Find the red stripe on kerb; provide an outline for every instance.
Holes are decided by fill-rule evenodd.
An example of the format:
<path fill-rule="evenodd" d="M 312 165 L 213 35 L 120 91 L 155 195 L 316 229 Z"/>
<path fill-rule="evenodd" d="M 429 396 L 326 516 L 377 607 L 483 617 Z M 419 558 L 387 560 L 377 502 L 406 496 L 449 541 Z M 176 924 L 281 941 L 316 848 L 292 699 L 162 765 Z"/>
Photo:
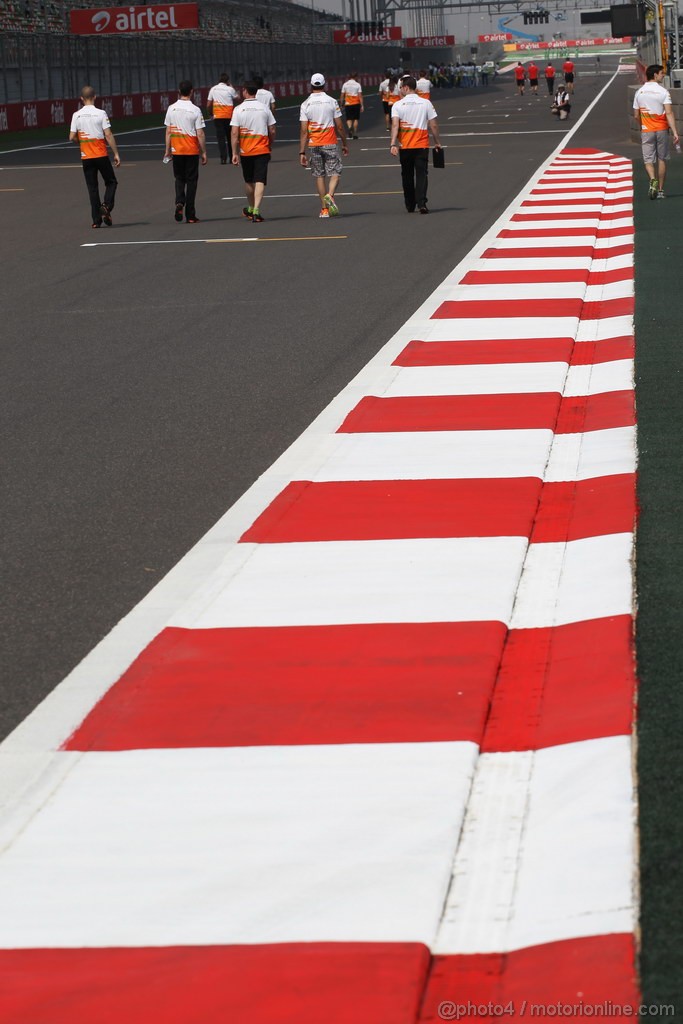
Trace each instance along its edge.
<path fill-rule="evenodd" d="M 340 433 L 376 432 L 513 429 L 552 429 L 556 420 L 560 402 L 560 393 L 532 393 L 534 394 L 445 396 L 389 398 L 383 399 L 371 396 L 363 398 L 347 417 L 339 429 Z"/>
<path fill-rule="evenodd" d="M 634 529 L 636 512 L 635 489 L 635 476 L 631 474 L 618 474 L 610 476 L 592 478 L 584 480 L 544 483 L 531 538 L 532 543 L 570 541 L 609 534 L 630 532 Z"/>
<path fill-rule="evenodd" d="M 504 229 L 498 234 L 497 238 L 542 238 L 557 237 L 559 232 L 562 238 L 583 237 L 591 235 L 598 239 L 613 238 L 627 235 L 632 236 L 634 232 L 632 225 L 607 229 L 597 229 L 592 227 L 578 228 L 562 228 L 560 233 L 557 228 L 534 229 Z"/>
<path fill-rule="evenodd" d="M 401 742 L 480 741 L 506 633 L 500 622 L 460 622 L 217 629 L 164 629 L 95 707 L 65 745 L 66 750 L 102 750 Z"/>
<path fill-rule="evenodd" d="M 500 300 L 484 299 L 476 301 L 464 300 L 447 301 L 442 303 L 432 315 L 431 319 L 494 318 L 574 317 L 579 319 L 584 304 L 581 299 L 511 299 Z"/>
<path fill-rule="evenodd" d="M 0 1019 L 17 1024 L 161 1024 L 220 1024 L 412 1024 L 416 1022 L 429 964 L 429 951 L 419 943 L 328 943 L 138 948 L 0 950 Z"/>
<path fill-rule="evenodd" d="M 558 207 L 556 206 L 571 207 L 581 205 L 590 205 L 599 208 L 618 205 L 631 206 L 628 197 L 607 199 L 601 198 L 580 197 L 572 199 L 563 199 L 559 197 L 555 197 L 544 200 L 527 200 L 522 204 L 522 208 L 537 208 L 547 206 Z"/>
<path fill-rule="evenodd" d="M 635 425 L 635 398 L 633 390 L 628 391 L 608 392 L 592 396 L 583 396 L 563 399 L 555 428 L 556 434 L 579 433 Z"/>
<path fill-rule="evenodd" d="M 632 265 L 628 267 L 599 271 L 591 271 L 588 276 L 587 281 L 588 285 L 592 286 L 602 284 L 616 283 L 627 280 L 633 280 L 634 276 L 634 270 Z"/>
<path fill-rule="evenodd" d="M 590 342 L 579 342 L 575 344 L 572 352 L 571 361 L 571 366 L 584 365 L 590 365 L 625 359 L 633 359 L 635 351 L 634 336 L 625 336 Z"/>
<path fill-rule="evenodd" d="M 603 319 L 616 316 L 625 316 L 632 315 L 634 311 L 634 296 L 627 297 L 584 302 L 581 314 L 582 321 Z"/>
<path fill-rule="evenodd" d="M 534 283 L 563 283 L 576 282 L 587 283 L 590 273 L 588 269 L 576 268 L 578 269 L 518 270 L 509 270 L 503 271 L 487 270 L 471 271 L 458 283 L 470 285 Z"/>
<path fill-rule="evenodd" d="M 482 744 L 482 752 L 500 752 L 530 750 L 617 735 L 631 735 L 635 679 L 632 617 L 624 615 L 546 628 L 511 630 L 508 635 Z"/>
<path fill-rule="evenodd" d="M 339 429 L 340 433 L 513 429 L 554 429 L 556 433 L 571 433 L 634 425 L 635 421 L 634 398 L 633 390 L 561 399 L 558 393 L 540 393 L 505 395 L 443 396 L 386 398 L 364 397 L 347 417 Z"/>
<path fill-rule="evenodd" d="M 607 196 L 610 192 L 618 192 L 630 190 L 632 186 L 630 181 L 626 180 L 623 183 L 615 184 L 610 188 L 608 185 L 591 183 L 584 186 L 571 186 L 558 182 L 546 182 L 547 185 L 553 185 L 561 196 L 570 195 L 574 193 L 599 193 Z M 530 195 L 547 195 L 553 191 L 549 188 L 537 188 L 531 190 Z"/>
<path fill-rule="evenodd" d="M 511 363 L 569 361 L 574 343 L 572 338 L 535 339 L 424 342 L 419 340 L 411 340 L 392 365 L 407 366 L 459 365 L 481 365 Z"/>
<path fill-rule="evenodd" d="M 591 211 L 559 212 L 555 211 L 551 212 L 531 213 L 518 213 L 511 218 L 511 222 L 516 222 L 555 221 L 568 221 L 584 219 L 592 219 L 598 223 L 602 220 L 612 220 L 614 216 L 603 216 L 596 209 L 595 214 Z"/>
<path fill-rule="evenodd" d="M 486 259 L 537 259 L 579 257 L 586 257 L 595 258 L 595 249 L 593 245 L 575 246 L 562 247 L 547 247 L 489 248 L 481 255 Z"/>
<path fill-rule="evenodd" d="M 480 1007 L 492 1002 L 495 1008 L 511 1004 L 512 1015 L 503 1018 L 515 1023 L 521 1019 L 521 1012 L 541 1018 L 554 1017 L 559 1003 L 563 1012 L 556 1015 L 567 1021 L 582 1022 L 600 1006 L 602 1012 L 594 1016 L 609 1016 L 608 1005 L 633 1007 L 630 1016 L 636 1016 L 640 1002 L 636 976 L 634 935 L 628 934 L 611 934 L 565 940 L 503 953 L 443 956 L 435 956 L 418 1024 L 435 1024 L 444 1017 L 438 1007 L 451 1004 L 463 1007 L 460 1020 L 469 1019 L 468 1002 Z M 489 1024 L 502 1019 L 496 1011 L 490 1015 L 476 1012 L 477 1022 Z M 591 1008 L 584 1016 L 581 1009 L 565 1011 L 565 1006 L 575 1007 L 578 1003 Z"/>
<path fill-rule="evenodd" d="M 296 481 L 290 482 L 239 540 L 249 543 L 278 543 L 415 538 L 529 536 L 541 488 L 540 479 L 519 477 L 510 479 L 450 479 L 310 482 Z"/>

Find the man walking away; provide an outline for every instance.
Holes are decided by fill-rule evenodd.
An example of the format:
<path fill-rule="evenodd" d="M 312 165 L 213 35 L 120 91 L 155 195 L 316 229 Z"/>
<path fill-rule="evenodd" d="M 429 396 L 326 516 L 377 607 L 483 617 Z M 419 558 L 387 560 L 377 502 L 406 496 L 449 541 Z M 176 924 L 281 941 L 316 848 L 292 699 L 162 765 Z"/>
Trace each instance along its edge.
<path fill-rule="evenodd" d="M 253 79 L 253 80 L 257 87 L 256 100 L 266 106 L 274 116 L 276 105 L 275 97 L 271 91 L 264 88 L 264 79 L 259 76 Z"/>
<path fill-rule="evenodd" d="M 114 166 L 120 167 L 120 158 L 109 119 L 105 111 L 95 107 L 96 92 L 92 86 L 87 85 L 81 90 L 82 108 L 72 115 L 69 138 L 71 142 L 79 141 L 83 171 L 90 198 L 93 228 L 100 228 L 103 221 L 108 226 L 112 225 L 111 213 L 114 207 L 117 180 L 107 153 L 107 142 L 111 148 L 114 159 Z M 102 176 L 105 187 L 104 201 L 100 201 L 98 174 Z"/>
<path fill-rule="evenodd" d="M 532 91 L 535 95 L 538 95 L 538 67 L 533 60 L 528 67 L 529 84 Z"/>
<path fill-rule="evenodd" d="M 342 167 L 338 149 L 337 140 L 341 142 L 343 155 L 349 154 L 339 104 L 324 91 L 325 81 L 323 74 L 316 73 L 311 78 L 312 94 L 302 104 L 300 110 L 300 163 L 306 168 L 308 160 L 305 150 L 308 143 L 311 170 L 321 202 L 320 218 L 326 219 L 337 215 L 339 211 L 334 199 L 335 191 L 338 185 Z"/>
<path fill-rule="evenodd" d="M 182 222 L 184 211 L 187 224 L 198 223 L 195 206 L 195 200 L 198 182 L 200 157 L 202 165 L 206 165 L 207 158 L 203 116 L 201 110 L 190 99 L 193 89 L 192 83 L 188 80 L 179 82 L 179 99 L 167 109 L 165 120 L 166 131 L 165 146 L 165 159 L 172 155 L 175 181 L 175 204 L 174 217 L 177 222 Z"/>
<path fill-rule="evenodd" d="M 639 118 L 641 125 L 641 140 L 643 159 L 649 179 L 649 199 L 665 199 L 664 187 L 666 175 L 666 161 L 669 155 L 669 128 L 673 136 L 674 145 L 679 145 L 679 137 L 673 112 L 671 94 L 661 84 L 665 74 L 663 65 L 653 64 L 646 68 L 646 82 L 635 94 L 633 104 L 635 116 Z"/>
<path fill-rule="evenodd" d="M 391 114 L 390 109 L 390 105 L 388 101 L 390 78 L 387 77 L 381 81 L 378 89 L 378 93 L 382 106 L 385 119 L 385 130 L 390 133 Z"/>
<path fill-rule="evenodd" d="M 231 119 L 237 95 L 236 91 L 230 83 L 230 79 L 228 73 L 222 73 L 219 82 L 210 89 L 207 102 L 207 107 L 214 120 L 221 164 L 225 165 L 232 158 L 231 141 Z"/>
<path fill-rule="evenodd" d="M 562 70 L 563 70 L 565 84 L 570 95 L 574 93 L 574 62 L 569 58 L 564 62 Z"/>
<path fill-rule="evenodd" d="M 554 93 L 555 70 L 553 64 L 549 62 L 545 70 L 545 76 L 548 92 L 548 94 L 552 96 Z"/>
<path fill-rule="evenodd" d="M 429 142 L 429 130 L 433 136 L 436 149 L 440 150 L 441 146 L 436 112 L 431 102 L 418 96 L 416 92 L 416 79 L 405 75 L 401 82 L 402 97 L 392 108 L 391 154 L 400 158 L 405 205 L 408 212 L 412 214 L 417 206 L 421 214 L 428 214 L 427 197 Z"/>
<path fill-rule="evenodd" d="M 514 70 L 514 73 L 518 90 L 520 96 L 524 96 L 524 88 L 526 73 L 525 69 L 521 62 L 518 63 Z"/>
<path fill-rule="evenodd" d="M 417 80 L 416 87 L 417 95 L 424 99 L 431 100 L 431 82 L 427 75 L 426 69 L 422 69 L 420 72 L 420 76 Z"/>
<path fill-rule="evenodd" d="M 267 175 L 271 154 L 271 148 L 275 135 L 275 119 L 271 110 L 256 99 L 257 87 L 256 82 L 247 82 L 242 89 L 243 101 L 234 111 L 232 121 L 232 133 L 233 165 L 237 165 L 241 162 L 247 200 L 247 206 L 243 208 L 243 216 L 255 223 L 261 223 L 264 219 L 261 213 L 261 204 L 267 182 Z"/>
<path fill-rule="evenodd" d="M 362 88 L 357 79 L 357 71 L 351 71 L 349 78 L 343 85 L 341 91 L 340 106 L 344 108 L 349 138 L 357 139 L 360 115 L 364 112 L 364 106 Z"/>

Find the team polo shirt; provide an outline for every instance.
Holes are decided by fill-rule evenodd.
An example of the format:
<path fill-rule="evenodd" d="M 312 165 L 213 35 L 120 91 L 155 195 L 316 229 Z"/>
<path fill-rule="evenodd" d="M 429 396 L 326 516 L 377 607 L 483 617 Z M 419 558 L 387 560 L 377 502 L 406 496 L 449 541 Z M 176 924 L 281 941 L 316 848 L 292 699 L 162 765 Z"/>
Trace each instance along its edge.
<path fill-rule="evenodd" d="M 387 101 L 392 108 L 401 98 L 400 86 L 397 84 L 389 89 L 387 97 Z"/>
<path fill-rule="evenodd" d="M 389 89 L 389 79 L 387 78 L 380 83 L 379 87 L 379 91 L 381 98 L 383 102 L 387 102 L 387 96 Z"/>
<path fill-rule="evenodd" d="M 669 130 L 665 110 L 665 104 L 672 104 L 671 95 L 666 89 L 654 81 L 645 83 L 634 95 L 633 108 L 640 111 L 641 127 L 643 132 L 653 132 Z"/>
<path fill-rule="evenodd" d="M 392 119 L 399 120 L 398 141 L 402 149 L 420 148 L 421 149 L 428 148 L 429 144 L 428 122 L 437 116 L 435 109 L 430 101 L 422 98 L 413 93 L 409 93 L 395 104 L 392 109 Z"/>
<path fill-rule="evenodd" d="M 524 80 L 526 73 L 524 66 L 516 66 L 514 70 L 515 76 L 518 82 Z"/>
<path fill-rule="evenodd" d="M 573 73 L 574 69 L 574 63 L 568 59 L 563 65 L 563 73 Z"/>
<path fill-rule="evenodd" d="M 230 119 L 232 115 L 237 96 L 237 92 L 231 85 L 224 83 L 219 83 L 210 89 L 208 96 L 208 102 L 213 102 L 213 113 L 214 119 Z"/>
<path fill-rule="evenodd" d="M 337 135 L 335 124 L 335 118 L 341 118 L 341 112 L 338 102 L 332 97 L 323 92 L 314 92 L 302 104 L 300 110 L 300 122 L 308 124 L 308 138 L 310 146 L 315 147 L 330 145 L 336 145 Z"/>
<path fill-rule="evenodd" d="M 417 80 L 416 87 L 417 95 L 425 99 L 430 99 L 431 93 L 431 83 L 429 79 L 425 78 L 421 78 Z"/>
<path fill-rule="evenodd" d="M 545 77 L 548 79 L 554 79 L 555 75 L 555 70 L 553 66 L 550 65 L 545 68 Z"/>
<path fill-rule="evenodd" d="M 256 100 L 264 105 L 269 109 L 271 109 L 271 104 L 275 104 L 275 97 L 271 91 L 264 89 L 258 89 L 255 98 Z"/>
<path fill-rule="evenodd" d="M 206 126 L 200 108 L 190 101 L 185 99 L 179 99 L 166 110 L 165 125 L 171 129 L 171 152 L 175 155 L 181 156 L 199 155 L 200 149 L 197 133 Z"/>
<path fill-rule="evenodd" d="M 249 157 L 270 154 L 271 150 L 269 131 L 269 126 L 275 125 L 276 121 L 270 109 L 257 100 L 247 98 L 234 111 L 231 124 L 233 128 L 237 127 L 239 131 L 239 137 L 240 155 Z"/>
<path fill-rule="evenodd" d="M 538 79 L 538 67 L 532 62 L 528 67 L 528 71 L 529 79 Z"/>
<path fill-rule="evenodd" d="M 343 84 L 341 92 L 346 106 L 353 106 L 361 104 L 362 96 L 362 87 L 356 80 L 349 80 Z"/>
<path fill-rule="evenodd" d="M 109 119 L 105 111 L 92 105 L 88 104 L 73 114 L 69 132 L 77 134 L 79 142 L 82 159 L 92 159 L 107 156 L 107 149 L 104 132 L 111 127 Z"/>

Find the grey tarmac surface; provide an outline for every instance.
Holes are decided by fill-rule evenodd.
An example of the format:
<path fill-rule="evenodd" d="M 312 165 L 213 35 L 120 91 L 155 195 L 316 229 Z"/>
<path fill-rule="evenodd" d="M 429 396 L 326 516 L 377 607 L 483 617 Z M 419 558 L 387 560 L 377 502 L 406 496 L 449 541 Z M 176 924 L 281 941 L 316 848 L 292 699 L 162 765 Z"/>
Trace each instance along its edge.
<path fill-rule="evenodd" d="M 513 82 L 504 77 L 485 89 L 435 92 L 448 167 L 430 173 L 430 217 L 404 213 L 398 162 L 391 159 L 378 100 L 371 98 L 341 179 L 339 218 L 321 222 L 310 175 L 298 166 L 298 109 L 278 111 L 278 139 L 270 169 L 269 194 L 262 208 L 266 221 L 256 227 L 241 218 L 242 172 L 219 164 L 209 123 L 210 162 L 200 173 L 197 226 L 173 222 L 173 174 L 162 163 L 162 129 L 123 135 L 125 125 L 114 125 L 123 158 L 113 229 L 91 230 L 87 197 L 75 145 L 0 154 L 0 186 L 0 190 L 3 334 L 2 412 L 3 588 L 0 609 L 3 679 L 0 689 L 0 736 L 6 735 L 168 571 L 355 375 L 467 253 L 561 140 L 565 129 L 550 115 L 548 95 L 517 97 Z M 601 147 L 637 159 L 627 134 L 626 89 L 632 77 L 619 75 L 569 145 Z M 602 88 L 616 62 L 603 57 L 602 77 L 592 75 L 593 63 L 581 63 L 570 128 Z M 207 243 L 188 240 L 250 238 L 260 241 Z M 185 244 L 117 245 L 101 243 L 150 241 Z"/>

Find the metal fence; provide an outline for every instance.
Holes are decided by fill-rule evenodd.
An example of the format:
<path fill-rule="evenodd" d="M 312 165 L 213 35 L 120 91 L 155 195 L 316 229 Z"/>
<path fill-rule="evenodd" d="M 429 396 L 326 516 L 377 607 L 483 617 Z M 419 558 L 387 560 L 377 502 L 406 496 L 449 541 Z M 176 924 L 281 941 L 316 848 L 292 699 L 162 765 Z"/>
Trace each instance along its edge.
<path fill-rule="evenodd" d="M 231 42 L 216 39 L 203 39 L 174 36 L 105 37 L 3 32 L 0 37 L 0 103 L 38 101 L 77 96 L 84 83 L 92 84 L 102 96 L 146 92 L 161 92 L 175 88 L 180 78 L 189 77 L 199 88 L 212 84 L 220 72 L 227 71 L 234 82 L 239 83 L 258 73 L 271 82 L 305 78 L 317 69 L 329 75 L 346 74 L 353 65 L 364 72 L 382 71 L 386 66 L 398 63 L 398 48 L 305 43 Z"/>

